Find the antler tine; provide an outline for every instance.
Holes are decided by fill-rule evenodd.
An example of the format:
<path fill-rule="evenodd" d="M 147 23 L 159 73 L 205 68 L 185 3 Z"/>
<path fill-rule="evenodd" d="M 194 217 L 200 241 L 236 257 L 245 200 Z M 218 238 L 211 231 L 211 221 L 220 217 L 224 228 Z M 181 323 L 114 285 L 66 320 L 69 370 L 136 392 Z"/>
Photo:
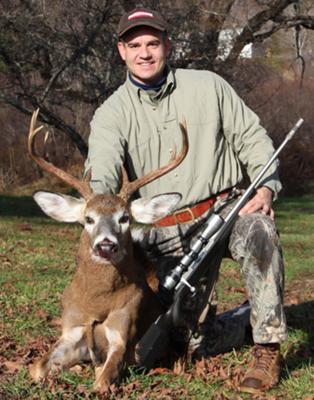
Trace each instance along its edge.
<path fill-rule="evenodd" d="M 43 128 L 43 124 L 35 129 L 37 118 L 39 113 L 39 109 L 35 110 L 32 116 L 29 130 L 28 143 L 28 151 L 32 159 L 45 171 L 49 173 L 54 175 L 66 183 L 71 187 L 75 189 L 86 199 L 90 198 L 93 194 L 88 181 L 81 181 L 70 174 L 58 168 L 49 162 L 48 162 L 41 157 L 37 155 L 35 148 L 35 137 Z"/>
<path fill-rule="evenodd" d="M 129 199 L 134 192 L 143 186 L 153 181 L 169 172 L 178 166 L 182 162 L 186 155 L 188 150 L 188 138 L 186 125 L 186 121 L 184 119 L 183 123 L 179 123 L 182 135 L 182 148 L 180 153 L 176 157 L 172 157 L 168 164 L 156 170 L 150 172 L 144 176 L 135 180 L 131 182 L 125 179 L 123 169 L 122 172 L 122 186 L 118 195 L 126 201 Z"/>

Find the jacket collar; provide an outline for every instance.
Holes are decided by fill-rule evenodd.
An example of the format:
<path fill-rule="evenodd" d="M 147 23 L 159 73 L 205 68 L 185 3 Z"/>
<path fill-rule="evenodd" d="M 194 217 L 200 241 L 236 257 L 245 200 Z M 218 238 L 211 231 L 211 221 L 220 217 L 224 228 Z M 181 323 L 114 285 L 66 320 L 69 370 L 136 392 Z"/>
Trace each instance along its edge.
<path fill-rule="evenodd" d="M 160 101 L 170 93 L 172 92 L 175 87 L 176 83 L 175 76 L 175 71 L 167 64 L 166 68 L 167 70 L 167 77 L 165 83 L 161 87 L 159 91 L 157 92 L 153 90 L 145 90 L 141 88 L 136 85 L 131 81 L 129 72 L 127 72 L 126 84 L 129 89 L 134 93 L 136 93 L 140 101 L 147 101 L 157 103 Z"/>

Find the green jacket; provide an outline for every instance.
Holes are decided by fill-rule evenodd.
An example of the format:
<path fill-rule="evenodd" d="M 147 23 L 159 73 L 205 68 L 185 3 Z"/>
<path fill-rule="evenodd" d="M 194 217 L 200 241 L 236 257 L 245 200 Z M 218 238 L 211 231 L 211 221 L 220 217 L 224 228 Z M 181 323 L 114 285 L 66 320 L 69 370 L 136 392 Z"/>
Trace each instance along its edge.
<path fill-rule="evenodd" d="M 152 196 L 160 193 L 179 192 L 183 196 L 178 208 L 196 203 L 214 194 L 239 184 L 243 178 L 241 168 L 245 168 L 251 181 L 274 153 L 272 142 L 260 125 L 258 117 L 243 102 L 228 83 L 213 72 L 177 69 L 169 72 L 166 82 L 158 93 L 145 91 L 135 86 L 129 79 L 97 109 L 91 123 L 91 133 L 89 139 L 89 154 L 86 163 L 86 170 L 92 167 L 92 186 L 95 193 L 118 192 L 121 164 L 125 163 L 131 180 L 168 163 L 175 145 L 179 152 L 181 145 L 181 133 L 178 122 L 186 119 L 189 141 L 189 151 L 183 162 L 173 171 L 140 189 L 140 196 Z M 276 196 L 281 187 L 277 174 L 277 166 L 273 165 L 262 184 L 271 188 Z"/>

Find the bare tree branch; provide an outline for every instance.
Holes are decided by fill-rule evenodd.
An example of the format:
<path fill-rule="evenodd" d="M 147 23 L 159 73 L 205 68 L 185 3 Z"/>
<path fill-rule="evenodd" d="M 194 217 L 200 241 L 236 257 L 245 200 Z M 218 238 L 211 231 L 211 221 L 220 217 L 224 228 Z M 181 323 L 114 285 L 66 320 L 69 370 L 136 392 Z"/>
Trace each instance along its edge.
<path fill-rule="evenodd" d="M 51 124 L 65 133 L 86 158 L 87 146 L 78 130 L 70 122 L 65 123 L 62 116 L 57 117 L 62 109 L 72 110 L 73 120 L 77 102 L 86 101 L 89 105 L 101 100 L 107 91 L 113 91 L 113 77 L 120 70 L 111 63 L 117 56 L 106 59 L 105 47 L 114 48 L 114 36 L 110 31 L 113 17 L 121 13 L 115 1 L 81 0 L 77 2 L 67 1 L 68 9 L 63 16 L 64 20 L 59 28 L 59 16 L 52 13 L 52 7 L 45 11 L 52 14 L 45 15 L 32 4 L 21 3 L 18 8 L 19 0 L 13 0 L 13 4 L 3 8 L 0 19 L 0 64 L 5 65 L 5 69 L 1 76 L 1 100 L 25 114 L 29 114 L 32 107 L 41 109 L 42 116 Z M 7 81 L 10 80 L 14 91 L 8 89 Z M 110 45 L 104 43 L 107 39 Z M 99 65 L 98 71 L 95 65 Z"/>
<path fill-rule="evenodd" d="M 79 134 L 69 125 L 64 122 L 64 120 L 55 114 L 49 109 L 43 106 L 39 107 L 36 102 L 32 103 L 32 107 L 27 107 L 17 98 L 5 98 L 6 103 L 18 110 L 22 113 L 26 115 L 31 116 L 35 108 L 40 108 L 39 120 L 60 130 L 67 134 L 70 138 L 76 145 L 78 149 L 84 158 L 88 157 L 87 156 L 87 152 L 88 148 L 85 142 Z"/>
<path fill-rule="evenodd" d="M 314 28 L 314 16 L 304 15 L 300 15 L 293 17 L 286 16 L 282 15 L 276 15 L 273 20 L 277 23 L 280 24 L 281 28 L 289 28 L 293 27 L 300 26 L 307 29 L 313 30 Z"/>
<path fill-rule="evenodd" d="M 296 0 L 175 0 L 161 0 L 157 3 L 153 0 L 132 1 L 122 0 L 57 0 L 50 2 L 12 0 L 0 3 L 0 101 L 10 105 L 28 116 L 34 108 L 41 107 L 43 119 L 65 133 L 85 157 L 87 149 L 82 131 L 86 126 L 77 114 L 77 110 L 93 110 L 108 96 L 114 91 L 124 78 L 124 67 L 116 50 L 116 27 L 122 11 L 141 5 L 150 8 L 157 8 L 169 22 L 169 29 L 173 43 L 172 64 L 176 67 L 211 69 L 221 73 L 224 67 L 235 64 L 244 46 L 249 43 L 261 42 L 270 37 L 280 30 L 301 27 L 305 29 L 314 29 L 314 16 L 306 15 L 306 9 L 301 7 L 304 13 L 298 16 L 292 7 Z M 226 60 L 221 59 L 221 33 L 230 22 L 236 34 L 230 53 Z M 246 22 L 242 14 L 240 20 L 234 17 L 239 10 L 248 14 L 250 18 Z"/>
<path fill-rule="evenodd" d="M 255 38 L 254 34 L 258 32 L 262 27 L 265 24 L 270 20 L 274 20 L 281 13 L 291 4 L 295 2 L 295 0 L 275 0 L 275 1 L 267 3 L 268 8 L 261 11 L 248 20 L 242 31 L 236 38 L 232 49 L 226 61 L 228 63 L 234 63 L 238 57 L 244 46 L 249 43 L 254 42 Z"/>
<path fill-rule="evenodd" d="M 81 57 L 87 53 L 95 40 L 108 16 L 110 11 L 110 7 L 106 6 L 102 11 L 101 15 L 94 29 L 89 32 L 87 37 L 84 40 L 83 44 L 74 50 L 73 54 L 63 63 L 53 75 L 49 81 L 40 99 L 40 102 L 43 102 L 47 95 L 49 91 L 52 87 L 58 78 L 65 70 L 67 68 L 71 65 L 76 62 L 79 57 Z"/>

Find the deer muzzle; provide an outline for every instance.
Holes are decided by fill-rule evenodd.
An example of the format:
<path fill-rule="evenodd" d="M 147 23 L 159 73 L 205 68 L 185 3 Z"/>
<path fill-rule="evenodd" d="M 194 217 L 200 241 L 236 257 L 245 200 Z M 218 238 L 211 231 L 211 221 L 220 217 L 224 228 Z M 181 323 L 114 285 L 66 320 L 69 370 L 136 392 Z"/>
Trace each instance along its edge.
<path fill-rule="evenodd" d="M 95 249 L 96 254 L 101 257 L 106 259 L 110 259 L 117 253 L 118 249 L 118 245 L 110 240 L 108 239 L 104 239 L 96 244 Z"/>

